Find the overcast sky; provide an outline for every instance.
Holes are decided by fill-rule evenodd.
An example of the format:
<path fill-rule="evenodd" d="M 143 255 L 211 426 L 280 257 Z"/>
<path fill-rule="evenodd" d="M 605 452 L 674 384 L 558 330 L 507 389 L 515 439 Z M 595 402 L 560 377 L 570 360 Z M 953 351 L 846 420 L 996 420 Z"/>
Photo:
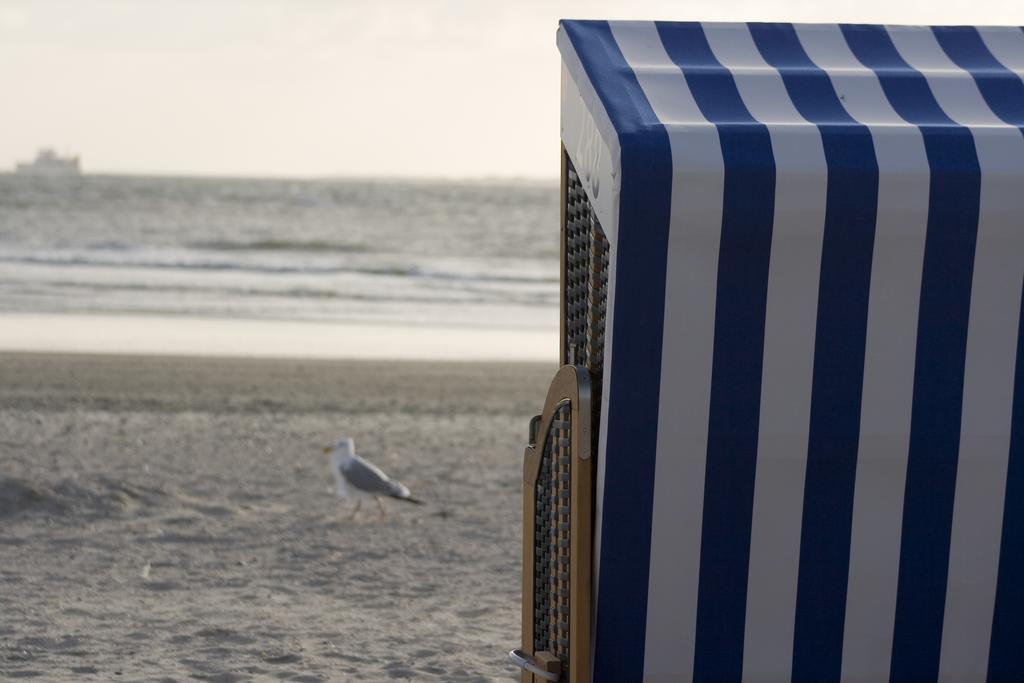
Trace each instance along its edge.
<path fill-rule="evenodd" d="M 653 0 L 558 2 L 459 0 L 0 0 L 0 170 L 33 155 L 37 147 L 48 145 L 82 154 L 85 170 L 98 172 L 285 176 L 493 176 L 554 177 L 557 171 L 559 60 L 554 40 L 559 17 L 1000 24 L 1024 25 L 1024 0 Z"/>

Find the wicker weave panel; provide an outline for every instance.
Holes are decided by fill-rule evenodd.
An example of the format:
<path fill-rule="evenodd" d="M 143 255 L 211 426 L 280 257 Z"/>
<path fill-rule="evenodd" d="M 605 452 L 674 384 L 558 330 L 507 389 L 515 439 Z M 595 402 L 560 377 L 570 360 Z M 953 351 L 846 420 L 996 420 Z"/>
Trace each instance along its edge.
<path fill-rule="evenodd" d="M 595 428 L 600 414 L 601 383 L 603 376 L 604 349 L 610 251 L 608 241 L 571 161 L 566 157 L 565 258 L 565 288 L 562 313 L 565 326 L 563 364 L 581 365 L 589 369 L 594 390 L 593 401 Z"/>
<path fill-rule="evenodd" d="M 549 651 L 561 660 L 564 679 L 568 681 L 570 610 L 570 500 L 571 465 L 571 406 L 566 403 L 558 407 L 545 440 L 535 492 L 534 543 L 534 652 Z"/>

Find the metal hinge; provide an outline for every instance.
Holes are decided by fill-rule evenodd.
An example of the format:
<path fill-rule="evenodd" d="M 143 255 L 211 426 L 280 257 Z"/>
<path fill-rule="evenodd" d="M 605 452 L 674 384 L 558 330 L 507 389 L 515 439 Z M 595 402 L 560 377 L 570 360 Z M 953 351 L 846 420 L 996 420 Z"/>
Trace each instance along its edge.
<path fill-rule="evenodd" d="M 519 648 L 509 652 L 509 660 L 518 667 L 528 671 L 541 678 L 548 681 L 559 681 L 561 677 L 561 662 L 552 653 L 543 651 L 532 657 Z"/>

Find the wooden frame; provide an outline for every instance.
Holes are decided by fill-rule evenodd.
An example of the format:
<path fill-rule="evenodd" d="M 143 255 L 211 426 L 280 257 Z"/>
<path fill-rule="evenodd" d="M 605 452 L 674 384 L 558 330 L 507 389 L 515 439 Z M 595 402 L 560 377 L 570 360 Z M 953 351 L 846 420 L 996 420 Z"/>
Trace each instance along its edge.
<path fill-rule="evenodd" d="M 590 681 L 590 649 L 592 582 L 593 484 L 591 381 L 588 369 L 578 366 L 563 366 L 556 375 L 549 389 L 543 412 L 535 430 L 531 429 L 531 443 L 526 447 L 524 456 L 523 535 L 522 650 L 536 659 L 541 653 L 534 653 L 534 544 L 536 489 L 546 442 L 555 413 L 562 406 L 569 404 L 571 417 L 570 542 L 570 631 L 568 683 Z M 523 670 L 522 683 L 541 683 L 533 674 Z"/>

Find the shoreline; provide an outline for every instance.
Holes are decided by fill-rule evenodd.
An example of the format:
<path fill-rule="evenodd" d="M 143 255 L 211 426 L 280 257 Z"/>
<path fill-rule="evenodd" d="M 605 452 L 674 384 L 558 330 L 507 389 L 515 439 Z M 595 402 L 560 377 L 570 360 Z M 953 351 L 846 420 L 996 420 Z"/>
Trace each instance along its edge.
<path fill-rule="evenodd" d="M 15 352 L 239 358 L 434 361 L 474 362 L 497 361 L 553 363 L 557 357 L 558 331 L 331 322 L 212 318 L 125 314 L 33 313 L 0 312 L 0 352 Z"/>

